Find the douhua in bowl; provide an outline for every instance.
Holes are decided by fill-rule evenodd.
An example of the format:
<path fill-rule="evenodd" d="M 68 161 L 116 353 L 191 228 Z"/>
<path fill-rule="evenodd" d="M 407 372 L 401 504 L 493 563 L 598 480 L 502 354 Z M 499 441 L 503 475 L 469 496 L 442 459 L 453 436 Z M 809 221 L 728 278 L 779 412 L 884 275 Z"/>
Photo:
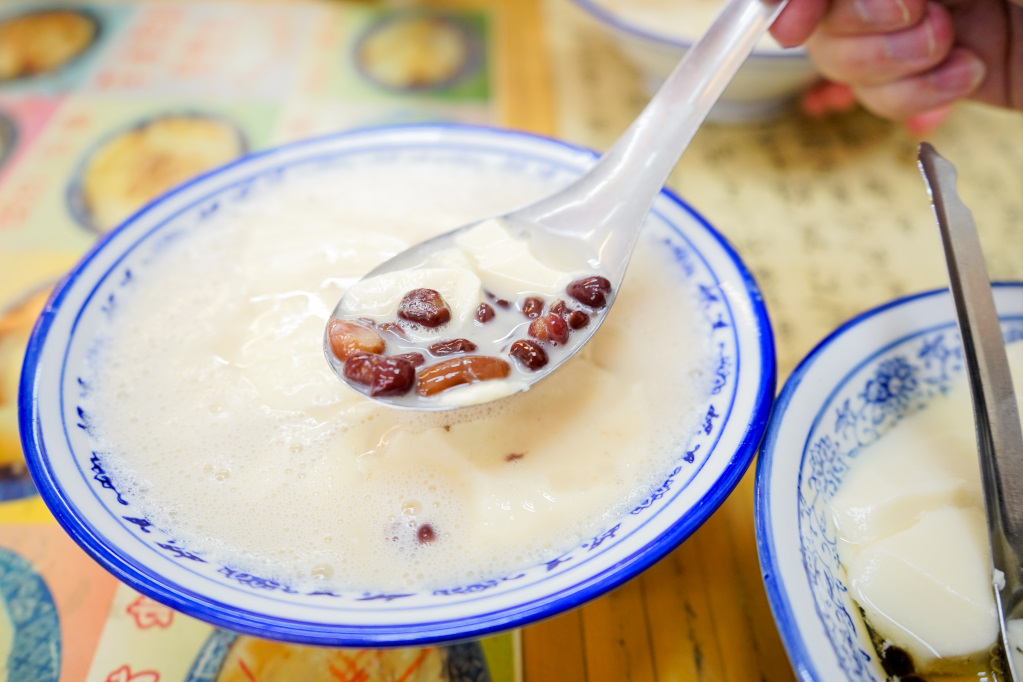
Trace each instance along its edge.
<path fill-rule="evenodd" d="M 859 609 L 850 596 L 838 557 L 835 538 L 826 521 L 827 507 L 860 449 L 884 435 L 903 415 L 924 408 L 931 397 L 966 377 L 951 296 L 944 289 L 901 299 L 859 315 L 821 342 L 794 371 L 777 399 L 758 462 L 756 476 L 756 531 L 765 587 L 783 641 L 799 680 L 831 682 L 839 680 L 883 682 L 887 680 Z M 996 284 L 994 291 L 1006 343 L 1023 340 L 1023 283 Z"/>
<path fill-rule="evenodd" d="M 594 153 L 528 134 L 473 127 L 431 125 L 372 129 L 301 142 L 246 157 L 184 185 L 152 203 L 102 239 L 57 288 L 34 329 L 24 366 L 20 399 L 21 433 L 30 469 L 44 500 L 70 535 L 104 567 L 135 589 L 176 609 L 228 629 L 281 640 L 341 646 L 411 645 L 468 638 L 521 625 L 579 605 L 641 572 L 691 534 L 728 495 L 746 469 L 761 438 L 774 392 L 775 372 L 772 332 L 757 286 L 734 252 L 705 221 L 669 192 L 658 197 L 648 223 L 647 236 L 671 251 L 683 276 L 698 292 L 713 350 L 715 385 L 703 404 L 699 428 L 664 480 L 645 500 L 600 533 L 552 560 L 474 584 L 454 585 L 442 590 L 379 595 L 355 590 L 329 592 L 297 588 L 205 559 L 168 529 L 153 524 L 109 475 L 89 430 L 88 415 L 80 406 L 90 342 L 110 324 L 107 309 L 127 280 L 137 282 L 149 275 L 151 257 L 169 242 L 208 226 L 217 211 L 269 191 L 292 174 L 304 177 L 332 164 L 380 166 L 425 163 L 475 169 L 490 167 L 544 179 L 554 190 L 594 163 Z"/>
<path fill-rule="evenodd" d="M 682 0 L 655 25 L 651 13 L 643 17 L 631 16 L 600 0 L 574 0 L 600 27 L 623 54 L 640 72 L 649 91 L 654 92 L 672 71 L 709 23 L 709 17 L 694 13 L 693 17 L 686 16 L 688 0 Z M 818 76 L 804 48 L 769 47 L 762 41 L 747 59 L 708 116 L 708 121 L 743 123 L 774 118 L 788 109 L 798 94 Z M 695 12 L 706 12 L 707 0 L 697 0 L 691 4 Z M 653 3 L 651 8 L 664 7 L 664 3 Z"/>

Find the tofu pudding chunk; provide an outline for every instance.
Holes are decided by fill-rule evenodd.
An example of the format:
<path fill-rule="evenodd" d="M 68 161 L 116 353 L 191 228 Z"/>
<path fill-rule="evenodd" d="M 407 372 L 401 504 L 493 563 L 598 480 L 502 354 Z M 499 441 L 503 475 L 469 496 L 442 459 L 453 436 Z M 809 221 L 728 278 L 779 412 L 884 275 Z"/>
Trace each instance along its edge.
<path fill-rule="evenodd" d="M 597 336 L 555 373 L 529 390 L 486 405 L 445 412 L 404 411 L 368 399 L 339 382 L 323 357 L 323 330 L 340 295 L 375 265 L 436 233 L 528 203 L 554 189 L 537 177 L 435 161 L 401 165 L 385 159 L 377 163 L 324 167 L 285 179 L 238 205 L 225 206 L 198 228 L 164 241 L 152 260 L 133 274 L 91 355 L 83 406 L 91 418 L 90 433 L 119 492 L 139 507 L 140 514 L 205 560 L 288 585 L 372 591 L 455 588 L 517 575 L 522 568 L 553 560 L 608 529 L 666 480 L 698 425 L 711 386 L 709 327 L 671 250 L 655 240 L 642 238 L 617 301 Z M 449 293 L 453 317 L 472 325 L 471 304 Z M 551 292 L 565 285 L 560 275 L 550 282 Z"/>
<path fill-rule="evenodd" d="M 863 610 L 869 624 L 880 637 L 910 654 L 918 672 L 948 672 L 987 665 L 988 651 L 998 640 L 998 622 L 993 591 L 993 580 L 970 392 L 965 375 L 952 389 L 902 421 L 858 454 L 830 505 L 830 522 L 836 534 L 840 562 L 844 566 L 851 595 Z M 1023 342 L 1007 346 L 1017 400 L 1023 403 Z"/>
<path fill-rule="evenodd" d="M 461 407 L 498 399 L 526 389 L 534 380 L 550 372 L 585 341 L 586 333 L 572 333 L 598 323 L 612 295 L 610 282 L 598 268 L 597 255 L 586 253 L 582 242 L 524 228 L 503 219 L 488 219 L 458 234 L 451 245 L 430 249 L 412 266 L 361 279 L 347 291 L 327 327 L 327 359 L 352 388 L 396 405 Z"/>

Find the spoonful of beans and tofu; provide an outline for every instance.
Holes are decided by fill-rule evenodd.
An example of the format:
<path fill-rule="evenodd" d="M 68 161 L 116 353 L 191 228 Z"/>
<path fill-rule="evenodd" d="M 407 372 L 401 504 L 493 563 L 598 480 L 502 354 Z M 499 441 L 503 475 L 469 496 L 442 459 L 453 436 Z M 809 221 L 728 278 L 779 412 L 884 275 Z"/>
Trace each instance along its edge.
<path fill-rule="evenodd" d="M 568 187 L 540 201 L 500 217 L 462 227 L 415 246 L 380 265 L 346 292 L 329 320 L 324 336 L 325 355 L 337 375 L 366 396 L 398 406 L 422 410 L 448 409 L 487 402 L 524 390 L 556 369 L 579 350 L 599 328 L 615 298 L 644 219 L 667 178 L 714 103 L 787 1 L 729 0 L 704 36 L 693 46 L 631 126 L 595 165 Z"/>
<path fill-rule="evenodd" d="M 394 270 L 365 278 L 349 289 L 327 327 L 328 360 L 339 375 L 364 394 L 407 407 L 421 407 L 425 400 L 441 409 L 485 402 L 520 391 L 559 363 L 585 341 L 587 327 L 598 325 L 613 297 L 612 285 L 591 254 L 581 253 L 577 244 L 521 230 L 507 220 L 493 219 L 467 227 L 452 240 L 441 241 L 421 255 L 419 267 Z M 542 236 L 545 263 L 534 255 L 531 242 Z"/>

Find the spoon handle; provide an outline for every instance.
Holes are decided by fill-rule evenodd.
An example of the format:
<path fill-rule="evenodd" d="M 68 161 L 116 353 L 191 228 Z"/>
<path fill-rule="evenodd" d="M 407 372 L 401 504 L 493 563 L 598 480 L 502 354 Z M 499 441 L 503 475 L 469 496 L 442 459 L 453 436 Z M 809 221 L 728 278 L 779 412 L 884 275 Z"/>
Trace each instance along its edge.
<path fill-rule="evenodd" d="M 596 246 L 602 263 L 612 272 L 624 269 L 624 262 L 619 265 L 617 254 L 626 262 L 637 233 L 655 198 L 708 113 L 761 37 L 789 0 L 729 0 L 701 39 L 692 46 L 639 116 L 622 136 L 579 181 L 560 192 L 510 216 L 528 222 L 534 222 L 554 231 L 583 237 Z"/>
<path fill-rule="evenodd" d="M 963 204 L 956 192 L 956 169 L 927 143 L 921 143 L 918 154 L 919 165 L 928 184 L 943 243 L 974 407 L 978 447 L 992 553 L 993 567 L 1004 574 L 1004 585 L 996 589 L 1002 633 L 1007 653 L 1006 620 L 1017 606 L 1023 585 L 1020 562 L 1023 557 L 1023 435 L 1002 334 L 978 235 L 971 211 Z M 1006 655 L 1006 663 L 1013 680 L 1017 679 L 1010 656 Z"/>

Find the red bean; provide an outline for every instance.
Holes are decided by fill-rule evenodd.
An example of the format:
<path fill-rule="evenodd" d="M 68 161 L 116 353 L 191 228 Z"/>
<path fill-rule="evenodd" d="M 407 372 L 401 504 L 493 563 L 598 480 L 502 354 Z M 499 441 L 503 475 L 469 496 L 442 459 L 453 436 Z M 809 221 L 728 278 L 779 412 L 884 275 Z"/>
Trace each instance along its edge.
<path fill-rule="evenodd" d="M 580 329 L 588 325 L 589 321 L 589 317 L 586 313 L 576 310 L 570 310 L 562 299 L 560 300 L 550 308 L 550 312 L 559 316 L 567 322 L 569 327 L 574 330 Z"/>
<path fill-rule="evenodd" d="M 542 314 L 544 308 L 544 304 L 543 300 L 537 297 L 528 297 L 523 302 L 521 306 L 521 310 L 526 317 L 530 319 L 534 319 L 538 317 Z"/>
<path fill-rule="evenodd" d="M 450 320 L 450 310 L 446 303 L 438 292 L 431 289 L 419 288 L 408 292 L 403 298 L 399 305 L 398 316 L 403 319 L 430 328 L 441 326 Z"/>
<path fill-rule="evenodd" d="M 476 351 L 477 345 L 467 339 L 461 338 L 449 340 L 435 343 L 429 346 L 429 350 L 433 355 L 441 356 Z"/>
<path fill-rule="evenodd" d="M 582 329 L 588 325 L 590 319 L 589 316 L 581 311 L 571 311 L 567 316 L 566 321 L 569 327 L 574 330 Z"/>
<path fill-rule="evenodd" d="M 566 293 L 573 298 L 583 304 L 596 309 L 603 308 L 607 303 L 607 295 L 611 290 L 610 281 L 600 276 L 591 276 L 574 281 L 567 286 Z"/>
<path fill-rule="evenodd" d="M 357 353 L 349 356 L 344 365 L 344 376 L 349 381 L 369 388 L 369 395 L 374 397 L 379 396 L 401 395 L 409 391 L 415 379 L 415 368 L 409 360 L 399 357 L 389 357 L 366 353 Z"/>
<path fill-rule="evenodd" d="M 532 371 L 538 370 L 548 363 L 548 356 L 541 346 L 537 342 L 527 339 L 521 339 L 514 342 L 511 347 L 509 352 L 511 356 L 516 358 L 523 366 Z"/>
<path fill-rule="evenodd" d="M 481 303 L 477 309 L 475 316 L 475 318 L 479 323 L 484 324 L 488 322 L 495 317 L 496 314 L 493 308 L 487 303 Z"/>
<path fill-rule="evenodd" d="M 423 524 L 418 527 L 416 535 L 417 542 L 420 544 L 428 544 L 432 542 L 436 539 L 436 533 L 431 524 Z"/>
<path fill-rule="evenodd" d="M 549 343 L 553 345 L 563 345 L 567 343 L 569 336 L 569 326 L 563 318 L 553 313 L 549 313 L 532 321 L 529 326 L 528 334 L 542 343 Z"/>

